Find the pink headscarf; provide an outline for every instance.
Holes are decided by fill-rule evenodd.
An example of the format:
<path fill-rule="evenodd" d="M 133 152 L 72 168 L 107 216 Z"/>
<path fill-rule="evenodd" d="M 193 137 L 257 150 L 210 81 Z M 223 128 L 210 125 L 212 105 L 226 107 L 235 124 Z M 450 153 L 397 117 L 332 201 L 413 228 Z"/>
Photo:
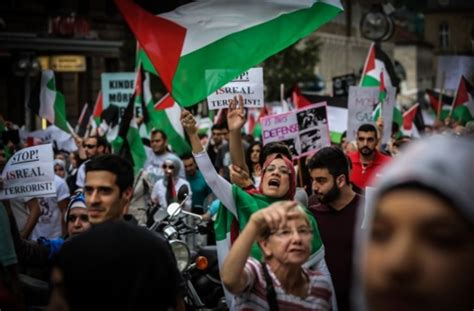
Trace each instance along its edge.
<path fill-rule="evenodd" d="M 266 169 L 270 164 L 271 162 L 277 158 L 279 158 L 283 160 L 286 166 L 289 170 L 290 171 L 289 180 L 289 187 L 288 192 L 280 199 L 289 200 L 293 200 L 296 190 L 296 174 L 292 161 L 288 159 L 280 154 L 271 154 L 264 163 L 263 167 L 261 171 L 261 180 L 263 181 L 263 177 L 265 173 Z M 253 193 L 257 193 L 262 194 L 262 188 L 263 182 L 262 182 L 261 182 L 258 190 Z"/>

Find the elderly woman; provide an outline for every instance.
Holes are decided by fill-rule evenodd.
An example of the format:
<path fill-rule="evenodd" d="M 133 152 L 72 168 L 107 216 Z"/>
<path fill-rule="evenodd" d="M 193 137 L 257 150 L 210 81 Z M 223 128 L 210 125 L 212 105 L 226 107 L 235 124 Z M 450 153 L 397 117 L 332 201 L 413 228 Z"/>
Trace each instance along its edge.
<path fill-rule="evenodd" d="M 332 293 L 330 278 L 318 272 L 301 267 L 307 260 L 311 252 L 312 229 L 308 216 L 302 208 L 298 206 L 296 202 L 286 201 L 280 201 L 273 204 L 252 214 L 246 226 L 233 245 L 221 269 L 221 278 L 226 288 L 236 296 L 234 310 L 330 310 Z M 264 262 L 260 262 L 253 258 L 249 257 L 250 250 L 254 242 L 258 242 L 259 246 L 264 254 Z"/>
<path fill-rule="evenodd" d="M 363 289 L 366 301 L 358 301 L 358 309 L 383 310 L 472 310 L 474 303 L 474 203 L 474 142 L 451 136 L 434 136 L 412 144 L 383 171 L 372 201 L 366 212 L 368 227 L 366 235 L 361 238 L 360 263 L 361 271 L 359 289 Z"/>

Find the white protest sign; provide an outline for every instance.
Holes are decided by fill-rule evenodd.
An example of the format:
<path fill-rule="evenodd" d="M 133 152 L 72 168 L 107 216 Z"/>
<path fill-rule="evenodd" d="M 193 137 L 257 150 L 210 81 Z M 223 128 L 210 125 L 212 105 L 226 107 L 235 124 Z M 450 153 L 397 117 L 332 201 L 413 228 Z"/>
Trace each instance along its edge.
<path fill-rule="evenodd" d="M 245 107 L 252 108 L 263 107 L 264 103 L 263 92 L 264 87 L 263 80 L 263 69 L 259 67 L 260 68 L 252 68 L 238 76 L 233 80 L 209 95 L 207 98 L 209 110 L 213 110 L 227 108 L 229 104 L 229 100 L 233 99 L 235 96 L 242 95 Z"/>
<path fill-rule="evenodd" d="M 322 147 L 330 145 L 330 139 L 327 116 L 326 103 L 321 103 L 315 104 L 296 110 L 281 114 L 268 116 L 262 119 L 262 132 L 263 144 L 276 141 L 285 143 L 290 149 L 294 158 L 298 158 L 303 156 L 310 155 Z"/>
<path fill-rule="evenodd" d="M 133 72 L 122 72 L 118 73 L 101 73 L 101 86 L 103 98 L 103 109 L 105 109 L 112 104 L 117 106 L 123 109 L 125 109 L 128 104 L 130 99 L 133 95 L 135 78 L 136 74 Z"/>
<path fill-rule="evenodd" d="M 375 127 L 375 123 L 373 120 L 373 112 L 378 103 L 380 91 L 378 87 L 361 87 L 351 86 L 349 90 L 348 107 L 348 115 L 347 138 L 350 142 L 356 139 L 357 129 L 363 124 L 373 124 Z M 395 105 L 395 98 L 396 92 L 395 88 L 386 86 L 387 92 L 382 108 L 382 116 L 384 121 L 384 125 L 382 141 L 383 143 L 387 143 L 390 139 L 393 116 L 393 109 Z"/>
<path fill-rule="evenodd" d="M 51 144 L 45 144 L 22 149 L 16 153 L 10 158 L 5 167 L 2 174 L 3 186 L 0 191 L 0 199 L 6 199 L 24 197 L 47 197 L 56 195 L 56 190 L 54 185 L 53 152 Z"/>

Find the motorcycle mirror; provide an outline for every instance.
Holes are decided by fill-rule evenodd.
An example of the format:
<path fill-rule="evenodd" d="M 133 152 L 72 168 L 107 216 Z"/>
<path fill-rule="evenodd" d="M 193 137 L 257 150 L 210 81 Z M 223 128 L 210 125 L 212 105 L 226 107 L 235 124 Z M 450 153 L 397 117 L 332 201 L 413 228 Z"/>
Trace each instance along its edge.
<path fill-rule="evenodd" d="M 179 203 L 172 203 L 167 207 L 167 211 L 168 215 L 172 217 L 178 215 L 181 211 L 181 207 Z"/>
<path fill-rule="evenodd" d="M 188 195 L 189 193 L 189 189 L 187 185 L 182 185 L 179 189 L 177 195 L 177 200 L 180 202 L 184 200 Z"/>

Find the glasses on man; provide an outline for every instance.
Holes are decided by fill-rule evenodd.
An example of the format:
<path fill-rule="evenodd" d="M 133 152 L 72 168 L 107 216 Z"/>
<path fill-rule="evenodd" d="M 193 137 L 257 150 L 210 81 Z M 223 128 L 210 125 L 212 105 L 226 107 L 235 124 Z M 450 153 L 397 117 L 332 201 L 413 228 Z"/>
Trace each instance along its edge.
<path fill-rule="evenodd" d="M 271 233 L 271 235 L 273 235 L 280 238 L 288 238 L 292 236 L 296 233 L 300 236 L 304 238 L 310 237 L 311 236 L 313 232 L 311 228 L 307 227 L 304 227 L 293 230 L 287 228 L 281 229 Z"/>
<path fill-rule="evenodd" d="M 265 170 L 265 172 L 272 173 L 276 171 L 277 171 L 281 174 L 286 175 L 290 175 L 290 171 L 288 167 L 284 166 L 278 166 L 278 167 L 274 165 L 269 165 Z"/>
<path fill-rule="evenodd" d="M 83 148 L 86 148 L 91 149 L 96 147 L 98 145 L 88 144 L 83 144 Z"/>
<path fill-rule="evenodd" d="M 83 222 L 88 222 L 89 220 L 89 219 L 88 215 L 83 214 L 78 216 L 74 215 L 69 215 L 67 219 L 68 222 L 75 222 L 78 218 Z"/>

